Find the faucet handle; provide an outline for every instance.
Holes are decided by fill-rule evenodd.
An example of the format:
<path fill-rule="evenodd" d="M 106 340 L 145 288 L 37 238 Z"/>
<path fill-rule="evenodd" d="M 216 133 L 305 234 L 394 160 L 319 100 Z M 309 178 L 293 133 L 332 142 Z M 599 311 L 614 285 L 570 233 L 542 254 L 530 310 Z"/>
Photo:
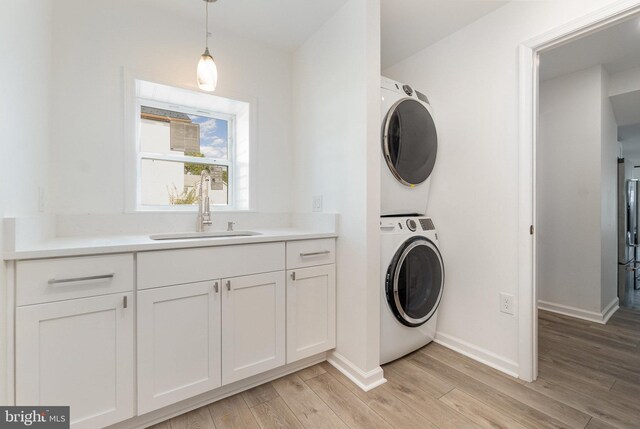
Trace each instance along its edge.
<path fill-rule="evenodd" d="M 233 231 L 233 228 L 235 224 L 235 222 L 228 222 L 227 232 L 228 231 Z"/>

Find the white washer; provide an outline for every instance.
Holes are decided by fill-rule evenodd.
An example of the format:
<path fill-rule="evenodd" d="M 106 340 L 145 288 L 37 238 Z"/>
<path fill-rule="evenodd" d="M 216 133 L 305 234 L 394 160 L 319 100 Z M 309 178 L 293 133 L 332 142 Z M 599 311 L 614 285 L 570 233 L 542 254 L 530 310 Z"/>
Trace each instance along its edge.
<path fill-rule="evenodd" d="M 439 250 L 436 231 L 432 220 L 427 217 L 383 217 L 380 222 L 381 238 L 381 315 L 380 360 L 382 364 L 395 360 L 424 346 L 434 339 L 437 320 L 437 310 L 442 297 L 444 282 L 444 264 Z"/>
<path fill-rule="evenodd" d="M 430 181 L 430 176 L 434 168 L 436 160 L 438 138 L 431 107 L 426 96 L 407 85 L 382 77 L 381 82 L 382 139 L 381 174 L 381 215 L 424 215 L 427 209 Z"/>

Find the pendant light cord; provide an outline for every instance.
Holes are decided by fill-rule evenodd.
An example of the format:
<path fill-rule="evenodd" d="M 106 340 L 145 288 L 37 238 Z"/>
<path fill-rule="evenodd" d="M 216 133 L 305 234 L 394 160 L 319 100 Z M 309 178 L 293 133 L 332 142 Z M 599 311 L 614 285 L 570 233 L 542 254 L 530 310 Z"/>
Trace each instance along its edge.
<path fill-rule="evenodd" d="M 209 35 L 208 28 L 208 8 L 209 2 L 205 0 L 205 7 L 206 11 L 205 13 L 206 17 L 205 30 L 205 46 L 208 51 L 208 39 Z"/>

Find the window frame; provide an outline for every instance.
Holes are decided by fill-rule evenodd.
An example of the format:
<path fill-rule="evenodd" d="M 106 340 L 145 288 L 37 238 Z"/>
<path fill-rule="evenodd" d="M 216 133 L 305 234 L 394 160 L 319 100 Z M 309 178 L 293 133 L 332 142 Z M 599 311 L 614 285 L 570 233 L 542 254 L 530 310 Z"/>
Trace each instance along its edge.
<path fill-rule="evenodd" d="M 142 180 L 141 173 L 143 160 L 153 160 L 171 162 L 180 162 L 223 166 L 227 166 L 227 204 L 210 204 L 210 210 L 215 211 L 237 211 L 235 186 L 236 134 L 236 115 L 227 113 L 213 111 L 145 98 L 135 95 L 135 108 L 136 114 L 135 121 L 136 127 L 135 142 L 136 184 L 135 201 L 136 211 L 188 212 L 198 211 L 197 205 L 154 205 L 142 204 L 141 198 Z M 196 157 L 181 155 L 167 155 L 141 151 L 140 132 L 141 106 L 145 106 L 227 121 L 227 142 L 228 148 L 227 159 Z"/>

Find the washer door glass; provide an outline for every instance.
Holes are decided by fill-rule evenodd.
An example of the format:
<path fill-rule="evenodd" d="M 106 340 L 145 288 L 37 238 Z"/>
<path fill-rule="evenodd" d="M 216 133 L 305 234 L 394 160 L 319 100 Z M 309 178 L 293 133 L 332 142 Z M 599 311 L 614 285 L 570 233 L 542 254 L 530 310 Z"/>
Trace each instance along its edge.
<path fill-rule="evenodd" d="M 439 304 L 442 295 L 444 280 L 444 268 L 441 256 L 435 245 L 429 240 L 423 237 L 415 237 L 405 242 L 394 257 L 387 276 L 387 300 L 396 318 L 405 325 L 414 327 L 419 326 L 429 320 L 435 312 Z"/>
<path fill-rule="evenodd" d="M 432 116 L 423 103 L 416 100 L 407 98 L 399 101 L 391 109 L 386 120 L 383 139 L 383 149 L 386 161 L 391 171 L 400 182 L 408 186 L 416 185 L 425 181 L 430 175 L 435 165 L 437 150 L 437 132 Z"/>

